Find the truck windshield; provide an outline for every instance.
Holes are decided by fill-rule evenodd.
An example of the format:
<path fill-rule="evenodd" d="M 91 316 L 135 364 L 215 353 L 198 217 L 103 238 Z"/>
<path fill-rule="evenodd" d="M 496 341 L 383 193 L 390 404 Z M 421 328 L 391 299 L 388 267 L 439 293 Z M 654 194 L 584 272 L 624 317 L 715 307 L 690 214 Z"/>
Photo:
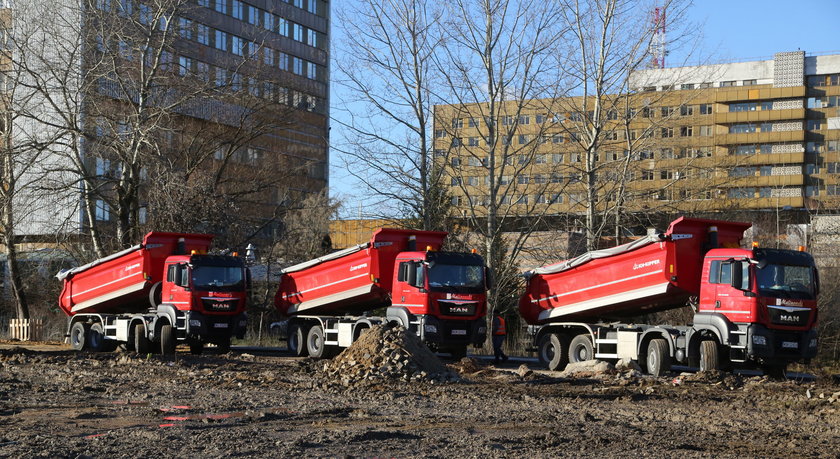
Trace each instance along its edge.
<path fill-rule="evenodd" d="M 430 267 L 428 277 L 429 287 L 434 290 L 474 292 L 475 290 L 481 291 L 484 287 L 484 267 L 479 265 L 457 265 L 449 264 L 435 263 Z"/>
<path fill-rule="evenodd" d="M 809 266 L 801 266 L 774 264 L 768 264 L 761 268 L 756 268 L 756 275 L 759 292 L 764 296 L 783 298 L 811 299 L 815 298 L 815 288 L 812 268 Z"/>
<path fill-rule="evenodd" d="M 243 268 L 238 266 L 204 266 L 198 265 L 193 267 L 192 272 L 192 278 L 193 288 L 199 290 L 212 291 L 234 291 L 244 289 Z"/>

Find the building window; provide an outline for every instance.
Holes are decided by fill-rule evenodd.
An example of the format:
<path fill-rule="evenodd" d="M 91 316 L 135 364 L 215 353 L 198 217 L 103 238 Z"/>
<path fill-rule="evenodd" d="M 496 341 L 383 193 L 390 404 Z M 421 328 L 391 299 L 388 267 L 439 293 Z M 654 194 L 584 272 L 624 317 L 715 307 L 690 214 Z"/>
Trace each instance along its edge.
<path fill-rule="evenodd" d="M 809 130 L 818 130 L 822 129 L 822 120 L 816 119 L 810 119 L 812 120 L 807 120 L 807 125 L 806 129 Z"/>
<path fill-rule="evenodd" d="M 468 140 L 468 145 L 471 146 L 479 146 L 479 142 L 478 137 L 469 137 Z"/>
<path fill-rule="evenodd" d="M 710 104 L 702 104 L 698 107 L 700 107 L 700 114 L 704 115 L 711 114 L 712 112 L 712 105 Z"/>
<path fill-rule="evenodd" d="M 753 79 L 749 79 L 751 80 L 743 80 L 742 82 L 742 86 L 750 86 L 755 85 L 757 84 L 757 80 Z"/>
<path fill-rule="evenodd" d="M 103 200 L 96 200 L 95 207 L 95 219 L 98 221 L 110 221 L 110 208 L 107 203 Z"/>
<path fill-rule="evenodd" d="M 684 90 L 689 90 L 694 89 L 695 85 L 693 84 L 681 84 L 681 89 Z"/>
<path fill-rule="evenodd" d="M 253 25 L 258 25 L 261 14 L 259 9 L 253 6 L 246 5 L 247 11 L 248 22 Z"/>
<path fill-rule="evenodd" d="M 293 65 L 293 72 L 298 75 L 303 75 L 303 60 L 300 58 L 294 56 L 292 57 Z"/>
<path fill-rule="evenodd" d="M 296 23 L 292 23 L 292 38 L 297 41 L 302 42 L 304 42 L 304 27 Z"/>
<path fill-rule="evenodd" d="M 519 116 L 519 124 L 524 125 L 526 125 L 530 124 L 530 117 L 527 115 L 523 115 Z"/>
<path fill-rule="evenodd" d="M 672 116 L 674 112 L 674 108 L 665 106 L 666 107 L 661 107 L 661 116 L 663 117 L 667 117 Z"/>
<path fill-rule="evenodd" d="M 684 105 L 680 107 L 680 112 L 681 116 L 690 116 L 694 114 L 694 107 L 690 105 Z"/>
<path fill-rule="evenodd" d="M 228 0 L 215 0 L 215 10 L 220 13 L 225 14 L 229 13 L 228 12 Z"/>
<path fill-rule="evenodd" d="M 755 125 L 751 124 L 737 124 L 729 127 L 729 133 L 755 133 L 757 129 Z"/>
<path fill-rule="evenodd" d="M 227 33 L 220 30 L 215 30 L 215 40 L 214 44 L 216 49 L 228 51 L 228 38 Z"/>
<path fill-rule="evenodd" d="M 700 126 L 699 129 L 699 135 L 702 136 L 712 136 L 713 134 L 713 126 L 709 125 L 710 126 Z"/>
<path fill-rule="evenodd" d="M 733 81 L 724 81 L 720 82 L 720 87 L 731 87 L 735 86 L 735 82 L 736 83 L 733 79 Z"/>
<path fill-rule="evenodd" d="M 689 137 L 693 136 L 693 127 L 691 126 L 684 126 L 680 128 L 680 136 L 683 137 Z"/>
<path fill-rule="evenodd" d="M 661 128 L 661 138 L 669 138 L 673 137 L 674 133 L 672 127 L 668 127 L 666 128 Z"/>
<path fill-rule="evenodd" d="M 236 36 L 232 36 L 231 38 L 232 47 L 232 51 L 234 55 L 242 56 L 243 54 L 244 41 L 243 38 Z"/>

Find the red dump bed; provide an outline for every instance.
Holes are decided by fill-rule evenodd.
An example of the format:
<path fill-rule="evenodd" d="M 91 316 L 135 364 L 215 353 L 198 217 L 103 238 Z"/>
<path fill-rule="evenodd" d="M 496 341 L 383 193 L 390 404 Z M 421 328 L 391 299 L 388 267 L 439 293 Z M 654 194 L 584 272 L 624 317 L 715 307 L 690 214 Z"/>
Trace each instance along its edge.
<path fill-rule="evenodd" d="M 209 248 L 214 236 L 210 235 L 150 232 L 145 236 L 142 244 L 76 268 L 59 273 L 57 277 L 64 282 L 58 305 L 69 315 L 80 313 L 103 313 L 142 312 L 150 309 L 149 296 L 149 289 L 155 283 L 162 280 L 165 259 L 178 251 L 179 240 L 183 239 L 183 248 L 185 255 L 194 250 L 205 253 Z"/>
<path fill-rule="evenodd" d="M 394 276 L 395 259 L 399 253 L 409 249 L 409 238 L 415 236 L 417 250 L 424 250 L 430 246 L 432 250 L 439 251 L 447 233 L 443 232 L 389 229 L 384 228 L 376 231 L 369 242 L 284 269 L 275 299 L 275 306 L 282 315 L 342 315 L 362 312 L 388 305 Z"/>
<path fill-rule="evenodd" d="M 649 236 L 625 245 L 587 253 L 576 258 L 527 272 L 527 286 L 525 294 L 521 296 L 519 306 L 522 317 L 530 324 L 536 324 L 557 321 L 586 321 L 615 319 L 684 306 L 689 296 L 699 294 L 703 258 L 709 247 L 709 229 L 716 226 L 718 242 L 721 247 L 738 247 L 743 234 L 751 225 L 743 223 L 683 218 L 673 221 L 665 234 Z"/>

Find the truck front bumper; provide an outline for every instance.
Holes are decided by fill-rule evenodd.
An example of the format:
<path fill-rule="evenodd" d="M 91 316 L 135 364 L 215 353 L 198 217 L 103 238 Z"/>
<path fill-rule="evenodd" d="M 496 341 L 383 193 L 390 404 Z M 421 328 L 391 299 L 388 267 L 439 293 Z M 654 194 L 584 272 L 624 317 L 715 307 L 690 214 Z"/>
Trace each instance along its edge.
<path fill-rule="evenodd" d="M 807 360 L 817 356 L 817 335 L 816 330 L 802 331 L 791 331 L 773 330 L 758 324 L 751 324 L 747 331 L 747 340 L 748 357 L 760 363 L 768 362 L 779 363 L 789 363 Z"/>
<path fill-rule="evenodd" d="M 457 320 L 439 319 L 435 317 L 426 315 L 428 316 L 420 316 L 421 320 L 421 339 L 428 344 L 439 349 L 444 349 L 472 345 L 481 347 L 486 340 L 486 323 L 484 318 L 472 320 Z"/>
<path fill-rule="evenodd" d="M 189 337 L 211 342 L 215 339 L 220 339 L 234 337 L 240 339 L 244 338 L 247 326 L 247 316 L 245 312 L 235 316 L 215 315 L 208 315 L 193 311 L 186 312 L 186 336 Z"/>

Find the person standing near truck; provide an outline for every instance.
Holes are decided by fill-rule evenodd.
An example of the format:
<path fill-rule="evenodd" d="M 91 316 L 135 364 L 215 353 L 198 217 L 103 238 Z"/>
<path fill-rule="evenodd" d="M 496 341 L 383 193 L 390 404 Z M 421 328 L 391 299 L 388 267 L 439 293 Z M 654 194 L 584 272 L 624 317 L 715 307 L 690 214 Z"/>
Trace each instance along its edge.
<path fill-rule="evenodd" d="M 504 318 L 500 315 L 498 311 L 494 311 L 492 323 L 492 340 L 494 352 L 494 359 L 495 364 L 499 364 L 500 360 L 504 362 L 508 361 L 508 356 L 504 354 L 502 349 L 506 336 L 506 324 Z"/>

